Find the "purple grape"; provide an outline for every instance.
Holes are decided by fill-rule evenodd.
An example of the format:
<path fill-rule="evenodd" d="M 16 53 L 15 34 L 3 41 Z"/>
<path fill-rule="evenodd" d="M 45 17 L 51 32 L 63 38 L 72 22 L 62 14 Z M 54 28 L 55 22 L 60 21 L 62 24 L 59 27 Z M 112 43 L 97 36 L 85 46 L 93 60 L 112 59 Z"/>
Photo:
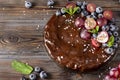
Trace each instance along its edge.
<path fill-rule="evenodd" d="M 85 40 L 90 39 L 91 35 L 86 29 L 83 29 L 80 34 L 80 37 L 83 39 L 87 39 Z"/>

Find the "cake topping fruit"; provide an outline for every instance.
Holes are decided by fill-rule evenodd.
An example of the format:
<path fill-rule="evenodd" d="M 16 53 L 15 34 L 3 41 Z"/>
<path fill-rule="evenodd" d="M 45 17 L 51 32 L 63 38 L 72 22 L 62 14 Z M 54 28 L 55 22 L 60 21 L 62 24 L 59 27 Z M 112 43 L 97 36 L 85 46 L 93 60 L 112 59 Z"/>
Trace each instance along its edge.
<path fill-rule="evenodd" d="M 25 1 L 25 7 L 27 8 L 31 8 L 32 7 L 32 3 L 27 1 Z"/>
<path fill-rule="evenodd" d="M 39 72 L 43 70 L 39 67 L 37 65 L 34 69 L 34 71 L 39 73 Z"/>
<path fill-rule="evenodd" d="M 33 73 L 29 75 L 30 80 L 36 80 L 37 77 L 35 73 L 34 75 Z"/>
<path fill-rule="evenodd" d="M 102 31 L 98 34 L 97 39 L 97 41 L 100 43 L 106 43 L 108 41 L 109 37 L 107 32 L 106 31 Z"/>
<path fill-rule="evenodd" d="M 114 50 L 112 49 L 114 48 L 106 48 L 105 51 L 107 54 L 112 54 Z"/>
<path fill-rule="evenodd" d="M 113 15 L 112 11 L 108 10 L 104 11 L 103 14 L 104 18 L 109 19 L 107 20 L 112 20 L 113 16 Z"/>
<path fill-rule="evenodd" d="M 55 2 L 52 0 L 48 0 L 47 5 L 48 6 L 50 7 L 54 5 Z"/>
<path fill-rule="evenodd" d="M 89 3 L 87 6 L 87 10 L 90 12 L 94 12 L 96 9 L 96 5 L 93 3 Z"/>
<path fill-rule="evenodd" d="M 83 39 L 87 39 L 85 40 L 90 39 L 91 35 L 86 29 L 82 29 L 81 34 L 80 32 L 80 37 Z"/>
<path fill-rule="evenodd" d="M 83 27 L 84 25 L 84 20 L 82 18 L 78 17 L 77 17 L 75 21 L 75 26 L 78 27 Z"/>
<path fill-rule="evenodd" d="M 41 71 L 39 75 L 41 79 L 45 79 L 49 76 L 48 75 L 45 71 Z"/>
<path fill-rule="evenodd" d="M 100 47 L 100 42 L 99 44 L 95 38 L 94 38 L 90 40 L 92 41 L 91 42 L 93 46 L 97 48 Z"/>
<path fill-rule="evenodd" d="M 96 10 L 97 13 L 102 13 L 103 11 L 104 10 L 100 7 L 97 7 Z"/>
<path fill-rule="evenodd" d="M 99 18 L 98 20 L 97 18 L 97 23 L 100 27 L 106 25 L 107 24 L 107 20 L 104 18 Z"/>
<path fill-rule="evenodd" d="M 75 8 L 76 6 L 76 4 L 72 2 L 70 2 L 66 4 L 66 8 L 68 9 L 71 8 Z"/>
<path fill-rule="evenodd" d="M 87 18 L 85 21 L 85 28 L 88 29 L 94 29 L 96 26 L 97 25 L 95 20 L 92 18 Z"/>

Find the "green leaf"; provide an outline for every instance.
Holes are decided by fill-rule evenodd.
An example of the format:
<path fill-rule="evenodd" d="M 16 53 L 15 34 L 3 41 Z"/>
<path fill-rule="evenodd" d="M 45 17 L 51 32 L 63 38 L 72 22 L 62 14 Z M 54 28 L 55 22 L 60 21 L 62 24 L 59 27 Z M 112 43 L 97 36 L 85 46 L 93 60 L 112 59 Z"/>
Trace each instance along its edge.
<path fill-rule="evenodd" d="M 33 68 L 29 65 L 18 61 L 14 60 L 11 65 L 12 65 L 12 69 L 13 68 L 17 71 L 23 74 L 30 74 L 33 70 Z"/>
<path fill-rule="evenodd" d="M 114 36 L 112 35 L 109 40 L 107 44 L 108 44 L 108 47 L 111 47 L 114 43 Z"/>
<path fill-rule="evenodd" d="M 99 29 L 99 26 L 96 26 L 96 30 L 98 33 Z"/>
<path fill-rule="evenodd" d="M 96 28 L 91 30 L 89 30 L 87 31 L 94 34 L 98 33 L 99 29 L 99 26 L 96 26 Z"/>
<path fill-rule="evenodd" d="M 72 15 L 80 8 L 78 7 L 74 7 L 76 8 L 69 7 L 71 8 L 66 9 L 68 8 L 64 8 L 64 11 L 69 14 Z"/>

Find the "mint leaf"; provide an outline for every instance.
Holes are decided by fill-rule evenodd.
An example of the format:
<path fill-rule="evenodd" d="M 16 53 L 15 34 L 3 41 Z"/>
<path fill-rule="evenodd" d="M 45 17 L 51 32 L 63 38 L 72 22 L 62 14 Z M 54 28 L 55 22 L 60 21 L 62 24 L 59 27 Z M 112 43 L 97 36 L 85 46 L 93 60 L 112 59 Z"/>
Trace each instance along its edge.
<path fill-rule="evenodd" d="M 23 74 L 30 74 L 33 70 L 33 68 L 29 65 L 18 61 L 14 60 L 11 65 L 12 65 L 12 69 L 13 68 L 17 71 Z"/>
<path fill-rule="evenodd" d="M 72 15 L 80 8 L 78 7 L 73 7 L 75 8 L 69 7 L 71 8 L 66 9 L 68 8 L 64 8 L 64 11 L 69 14 Z"/>
<path fill-rule="evenodd" d="M 114 36 L 112 35 L 109 40 L 107 44 L 108 44 L 108 47 L 111 47 L 114 43 Z"/>
<path fill-rule="evenodd" d="M 99 29 L 99 26 L 96 26 L 96 28 L 91 30 L 89 30 L 87 31 L 94 34 L 98 33 Z"/>
<path fill-rule="evenodd" d="M 98 33 L 99 29 L 99 26 L 96 26 L 96 30 Z"/>

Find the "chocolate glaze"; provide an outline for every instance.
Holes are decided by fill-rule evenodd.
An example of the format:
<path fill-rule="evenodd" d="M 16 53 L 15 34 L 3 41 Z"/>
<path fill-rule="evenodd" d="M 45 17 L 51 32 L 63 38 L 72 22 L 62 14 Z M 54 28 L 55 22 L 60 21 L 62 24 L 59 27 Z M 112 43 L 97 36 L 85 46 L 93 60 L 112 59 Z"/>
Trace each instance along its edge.
<path fill-rule="evenodd" d="M 74 23 L 75 19 L 79 16 L 80 17 L 82 16 L 75 14 L 77 15 L 72 16 L 65 14 L 66 15 L 59 16 L 53 15 L 51 19 L 50 19 L 45 27 L 44 36 L 45 46 L 48 52 L 53 59 L 61 65 L 63 66 L 71 69 L 83 71 L 93 69 L 97 67 L 98 67 L 103 64 L 110 59 L 111 55 L 115 54 L 113 53 L 110 55 L 109 55 L 104 52 L 104 48 L 101 47 L 96 49 L 91 45 L 91 41 L 89 40 L 84 40 L 80 38 L 80 35 L 81 29 L 75 26 Z"/>

